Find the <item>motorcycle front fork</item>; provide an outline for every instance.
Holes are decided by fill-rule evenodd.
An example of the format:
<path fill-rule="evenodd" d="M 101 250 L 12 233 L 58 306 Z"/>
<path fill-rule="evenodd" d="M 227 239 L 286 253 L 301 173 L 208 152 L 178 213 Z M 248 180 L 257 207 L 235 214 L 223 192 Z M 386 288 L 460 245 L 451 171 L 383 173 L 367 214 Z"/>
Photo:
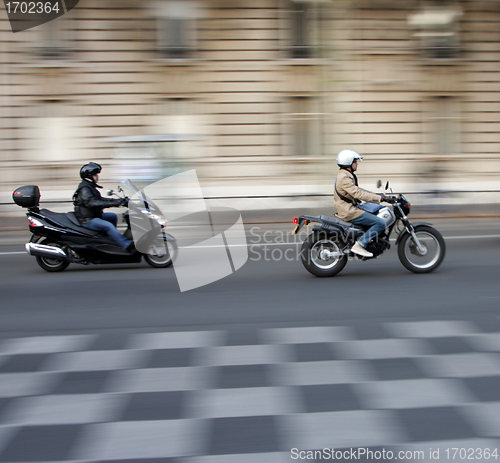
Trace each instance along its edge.
<path fill-rule="evenodd" d="M 418 251 L 421 255 L 425 255 L 425 254 L 427 250 L 420 242 L 417 237 L 413 227 L 408 221 L 405 216 L 404 224 L 407 231 L 410 234 L 412 238 L 413 243 L 415 244 Z"/>

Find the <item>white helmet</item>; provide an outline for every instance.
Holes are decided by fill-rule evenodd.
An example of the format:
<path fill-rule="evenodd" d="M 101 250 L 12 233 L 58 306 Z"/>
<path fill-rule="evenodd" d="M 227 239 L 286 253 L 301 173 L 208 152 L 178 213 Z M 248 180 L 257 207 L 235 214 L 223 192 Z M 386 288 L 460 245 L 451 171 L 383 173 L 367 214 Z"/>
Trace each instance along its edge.
<path fill-rule="evenodd" d="M 343 167 L 350 167 L 355 160 L 361 160 L 363 159 L 361 155 L 357 152 L 353 150 L 347 149 L 340 151 L 337 156 L 337 162 L 338 166 Z"/>

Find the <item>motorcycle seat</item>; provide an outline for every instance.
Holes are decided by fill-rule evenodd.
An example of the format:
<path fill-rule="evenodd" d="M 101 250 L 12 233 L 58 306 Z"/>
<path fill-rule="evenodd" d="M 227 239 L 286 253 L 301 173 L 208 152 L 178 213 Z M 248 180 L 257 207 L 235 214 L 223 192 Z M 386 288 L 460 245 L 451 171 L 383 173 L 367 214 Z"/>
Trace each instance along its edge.
<path fill-rule="evenodd" d="M 97 235 L 102 234 L 102 232 L 94 230 L 89 229 L 82 226 L 73 212 L 63 213 L 58 213 L 51 211 L 47 209 L 41 209 L 40 213 L 50 219 L 62 226 L 80 231 L 88 235 Z"/>
<path fill-rule="evenodd" d="M 67 218 L 75 225 L 79 227 L 81 226 L 81 224 L 74 213 L 75 212 L 69 212 L 67 213 L 66 214 Z"/>
<path fill-rule="evenodd" d="M 345 221 L 337 217 L 333 216 L 324 215 L 320 215 L 320 219 L 325 222 L 331 224 L 335 225 L 339 225 L 345 228 L 354 228 L 358 229 L 363 230 L 363 227 Z"/>

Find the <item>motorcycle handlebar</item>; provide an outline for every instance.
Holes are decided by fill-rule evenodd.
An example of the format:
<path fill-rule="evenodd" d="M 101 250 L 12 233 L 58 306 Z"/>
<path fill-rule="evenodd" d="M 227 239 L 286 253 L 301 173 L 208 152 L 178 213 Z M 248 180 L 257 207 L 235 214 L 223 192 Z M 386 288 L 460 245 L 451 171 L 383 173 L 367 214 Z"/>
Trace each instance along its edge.
<path fill-rule="evenodd" d="M 397 203 L 399 198 L 395 196 L 389 195 L 382 195 L 382 199 L 381 200 L 382 202 L 386 202 L 392 204 Z"/>

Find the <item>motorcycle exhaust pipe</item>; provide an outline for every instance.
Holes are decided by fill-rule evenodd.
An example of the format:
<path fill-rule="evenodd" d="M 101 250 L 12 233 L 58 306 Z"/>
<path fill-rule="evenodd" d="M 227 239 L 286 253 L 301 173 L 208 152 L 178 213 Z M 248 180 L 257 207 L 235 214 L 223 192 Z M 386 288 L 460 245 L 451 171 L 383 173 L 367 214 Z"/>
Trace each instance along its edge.
<path fill-rule="evenodd" d="M 39 244 L 29 242 L 25 246 L 26 250 L 29 255 L 35 256 L 66 261 L 71 261 L 70 257 L 64 252 L 64 250 L 58 247 Z"/>

